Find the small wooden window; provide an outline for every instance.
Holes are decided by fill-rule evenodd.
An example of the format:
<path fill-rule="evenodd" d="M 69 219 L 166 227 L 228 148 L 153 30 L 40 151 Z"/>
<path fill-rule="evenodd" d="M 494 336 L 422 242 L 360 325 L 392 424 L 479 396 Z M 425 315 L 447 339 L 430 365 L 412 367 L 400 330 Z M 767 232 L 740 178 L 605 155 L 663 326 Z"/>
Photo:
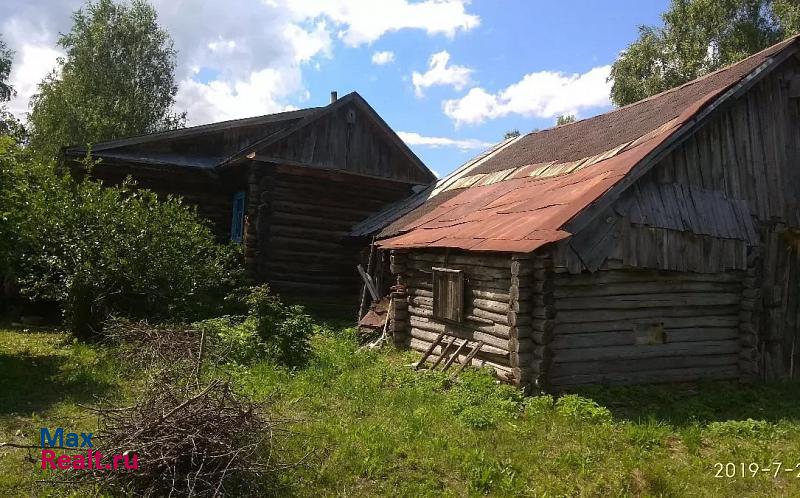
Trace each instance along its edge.
<path fill-rule="evenodd" d="M 231 232 L 231 240 L 237 243 L 241 243 L 243 238 L 245 206 L 245 192 L 241 191 L 234 194 L 233 198 Z"/>
<path fill-rule="evenodd" d="M 433 268 L 433 314 L 435 318 L 456 322 L 461 322 L 463 319 L 464 297 L 464 276 L 462 270 L 457 270 L 441 268 Z"/>

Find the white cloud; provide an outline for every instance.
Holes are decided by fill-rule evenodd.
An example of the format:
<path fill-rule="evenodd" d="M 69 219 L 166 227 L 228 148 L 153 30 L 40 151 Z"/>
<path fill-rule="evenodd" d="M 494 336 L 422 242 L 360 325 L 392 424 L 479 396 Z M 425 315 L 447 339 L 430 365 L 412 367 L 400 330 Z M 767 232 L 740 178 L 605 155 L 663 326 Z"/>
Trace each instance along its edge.
<path fill-rule="evenodd" d="M 384 65 L 394 61 L 395 57 L 394 53 L 390 51 L 378 51 L 373 53 L 371 60 L 373 64 L 378 65 Z"/>
<path fill-rule="evenodd" d="M 284 98 L 302 88 L 298 72 L 291 70 L 283 71 L 269 68 L 250 74 L 246 80 L 237 80 L 231 83 L 225 81 L 215 80 L 204 84 L 188 78 L 181 82 L 176 97 L 176 103 L 178 108 L 187 110 L 187 115 L 192 117 L 193 123 L 205 123 L 284 111 L 294 108 L 284 103 Z"/>
<path fill-rule="evenodd" d="M 584 110 L 609 106 L 610 84 L 607 80 L 612 66 L 607 65 L 594 68 L 583 74 L 566 74 L 558 72 L 544 71 L 526 74 L 520 81 L 509 86 L 496 94 L 492 94 L 479 87 L 472 88 L 463 98 L 444 101 L 443 108 L 446 115 L 455 121 L 457 125 L 466 124 L 478 124 L 488 119 L 494 119 L 513 114 L 529 117 L 550 118 L 565 114 L 573 114 L 577 116 Z"/>
<path fill-rule="evenodd" d="M 332 51 L 332 41 L 326 22 L 318 21 L 312 30 L 308 31 L 296 24 L 288 24 L 284 31 L 284 35 L 291 43 L 293 49 L 295 61 L 299 63 L 306 63 L 319 54 L 330 58 Z"/>
<path fill-rule="evenodd" d="M 378 2 L 371 0 L 304 0 L 288 2 L 289 7 L 296 16 L 307 19 L 324 15 L 342 27 L 337 36 L 347 45 L 355 46 L 376 41 L 386 33 L 406 29 L 420 29 L 430 35 L 441 34 L 452 37 L 459 31 L 467 31 L 479 26 L 480 20 L 478 16 L 467 13 L 466 6 L 470 0 L 428 0 L 413 2 L 406 0 L 382 0 Z"/>
<path fill-rule="evenodd" d="M 60 51 L 44 46 L 25 44 L 17 48 L 11 73 L 9 78 L 9 82 L 17 92 L 17 97 L 10 102 L 8 107 L 9 111 L 19 117 L 23 117 L 28 111 L 28 103 L 30 99 L 37 91 L 38 85 L 44 77 L 55 67 L 57 58 L 63 55 Z"/>
<path fill-rule="evenodd" d="M 425 73 L 413 72 L 412 77 L 412 82 L 414 86 L 416 95 L 420 98 L 423 94 L 423 90 L 432 86 L 437 85 L 451 86 L 458 90 L 460 90 L 470 82 L 470 76 L 473 70 L 464 66 L 454 65 L 448 66 L 450 55 L 446 50 L 432 54 L 429 60 L 429 69 Z"/>
<path fill-rule="evenodd" d="M 318 67 L 319 58 L 332 57 L 336 38 L 351 47 L 375 41 L 387 33 L 407 29 L 421 30 L 430 35 L 451 36 L 478 26 L 480 18 L 466 12 L 467 0 L 384 0 L 378 4 L 372 0 L 237 0 L 215 1 L 179 0 L 151 0 L 158 12 L 160 24 L 172 35 L 178 54 L 176 77 L 179 87 L 177 111 L 187 109 L 189 125 L 285 109 L 292 102 L 310 100 L 302 78 L 304 69 Z M 25 111 L 38 82 L 55 66 L 57 34 L 68 32 L 71 25 L 71 12 L 84 6 L 84 0 L 3 0 L 0 4 L 0 32 L 11 49 L 16 51 L 11 82 L 16 82 L 18 95 L 9 107 L 19 116 Z M 214 74 L 212 82 L 198 80 L 204 74 Z"/>
<path fill-rule="evenodd" d="M 485 149 L 495 144 L 475 139 L 455 139 L 443 137 L 436 137 L 424 136 L 414 132 L 408 132 L 398 131 L 398 135 L 408 146 L 419 146 L 431 148 L 456 148 L 462 150 Z"/>
<path fill-rule="evenodd" d="M 212 52 L 223 51 L 233 51 L 236 47 L 236 42 L 233 40 L 223 40 L 219 39 L 221 40 L 208 43 L 207 46 Z"/>

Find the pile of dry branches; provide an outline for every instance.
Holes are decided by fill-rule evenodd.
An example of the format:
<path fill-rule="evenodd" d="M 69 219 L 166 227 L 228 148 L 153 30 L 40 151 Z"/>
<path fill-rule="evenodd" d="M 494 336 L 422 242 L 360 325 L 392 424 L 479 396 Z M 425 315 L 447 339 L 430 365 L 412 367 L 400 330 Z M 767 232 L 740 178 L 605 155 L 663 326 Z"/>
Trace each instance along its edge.
<path fill-rule="evenodd" d="M 135 404 L 124 408 L 106 407 L 85 407 L 99 417 L 99 430 L 95 432 L 96 450 L 107 456 L 119 454 L 138 455 L 138 469 L 124 469 L 113 471 L 96 470 L 86 471 L 82 477 L 107 489 L 144 496 L 186 496 L 257 495 L 276 473 L 299 463 L 282 463 L 275 455 L 281 455 L 282 442 L 292 435 L 288 428 L 291 421 L 269 417 L 267 407 L 235 392 L 230 381 L 202 374 L 205 343 L 201 333 L 185 327 L 157 327 L 142 323 L 120 323 L 108 332 L 124 353 L 148 375 Z"/>
<path fill-rule="evenodd" d="M 215 380 L 190 394 L 170 382 L 155 386 L 135 405 L 124 408 L 93 408 L 100 418 L 100 430 L 95 434 L 97 450 L 106 455 L 125 454 L 138 456 L 138 470 L 90 471 L 84 476 L 106 487 L 145 496 L 219 496 L 225 494 L 246 495 L 257 494 L 255 487 L 268 481 L 270 476 L 290 466 L 274 459 L 273 453 L 283 437 L 288 435 L 284 421 L 268 420 L 263 414 L 263 408 L 234 393 L 227 381 Z"/>
<path fill-rule="evenodd" d="M 124 356 L 129 365 L 140 368 L 181 365 L 188 363 L 196 364 L 202 361 L 201 354 L 204 344 L 204 338 L 201 330 L 181 324 L 169 325 L 159 325 L 151 324 L 146 321 L 132 322 L 121 320 L 112 320 L 104 330 L 104 336 L 108 342 L 118 348 L 120 355 Z"/>

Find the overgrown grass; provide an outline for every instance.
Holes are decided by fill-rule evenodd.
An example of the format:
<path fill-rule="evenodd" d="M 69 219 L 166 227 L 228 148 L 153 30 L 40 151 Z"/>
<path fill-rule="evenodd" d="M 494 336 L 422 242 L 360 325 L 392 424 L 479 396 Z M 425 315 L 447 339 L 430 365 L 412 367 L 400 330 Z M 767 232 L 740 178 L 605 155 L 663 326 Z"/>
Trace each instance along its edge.
<path fill-rule="evenodd" d="M 237 369 L 237 382 L 255 397 L 272 400 L 280 414 L 296 419 L 297 436 L 285 451 L 288 459 L 306 456 L 305 465 L 281 477 L 286 494 L 301 496 L 453 496 L 476 495 L 517 496 L 800 496 L 800 403 L 799 385 L 744 386 L 720 383 L 688 386 L 594 389 L 555 399 L 549 396 L 525 397 L 511 387 L 497 384 L 486 372 L 469 372 L 454 380 L 440 373 L 418 373 L 409 368 L 415 355 L 393 351 L 357 351 L 356 339 L 348 330 L 322 332 L 313 339 L 313 356 L 308 367 L 292 370 L 263 364 Z M 65 342 L 63 335 L 4 331 L 0 333 L 0 375 L 5 380 L 11 374 L 23 387 L 0 386 L 0 441 L 16 433 L 62 422 L 90 430 L 90 420 L 69 419 L 80 415 L 75 404 L 93 393 L 117 392 L 125 388 L 101 351 Z M 1 450 L 0 495 L 36 494 L 34 463 L 24 461 L 25 450 Z M 793 474 L 717 478 L 714 464 L 732 462 L 766 466 L 775 460 L 799 469 Z M 24 366 L 32 358 L 49 366 L 49 378 L 26 379 L 40 369 Z"/>
<path fill-rule="evenodd" d="M 127 389 L 121 381 L 121 370 L 113 364 L 102 350 L 73 341 L 65 333 L 0 329 L 0 442 L 10 442 L 36 444 L 41 427 L 59 427 L 92 430 L 97 421 L 79 408 L 79 404 L 92 402 L 98 397 L 124 396 Z M 38 496 L 72 494 L 76 491 L 45 488 L 35 482 L 43 476 L 37 464 L 39 455 L 35 450 L 0 448 L 0 496 Z"/>

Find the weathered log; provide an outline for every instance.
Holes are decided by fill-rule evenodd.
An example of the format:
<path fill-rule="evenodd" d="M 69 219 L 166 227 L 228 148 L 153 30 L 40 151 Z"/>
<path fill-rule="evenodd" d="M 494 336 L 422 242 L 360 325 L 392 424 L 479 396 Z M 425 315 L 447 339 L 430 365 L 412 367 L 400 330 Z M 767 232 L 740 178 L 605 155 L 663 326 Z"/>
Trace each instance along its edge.
<path fill-rule="evenodd" d="M 564 376 L 569 375 L 614 373 L 655 371 L 669 369 L 726 366 L 736 365 L 740 359 L 737 353 L 730 354 L 691 356 L 674 356 L 632 359 L 613 361 L 589 361 L 553 364 L 551 372 L 554 376 Z"/>
<path fill-rule="evenodd" d="M 462 323 L 458 323 L 440 322 L 433 318 L 425 318 L 416 316 L 413 312 L 409 319 L 411 325 L 430 324 L 440 329 L 471 331 L 477 331 L 492 335 L 500 339 L 508 341 L 510 328 L 509 326 L 497 324 L 488 324 L 467 320 Z"/>
<path fill-rule="evenodd" d="M 416 270 L 425 272 L 429 272 L 436 267 L 446 267 L 450 269 L 462 270 L 467 276 L 476 279 L 490 280 L 508 278 L 512 277 L 509 267 L 501 268 L 468 264 L 433 264 L 426 262 L 409 259 L 407 266 L 409 270 Z"/>
<path fill-rule="evenodd" d="M 737 282 L 715 282 L 674 280 L 676 281 L 652 282 L 635 282 L 580 286 L 574 285 L 560 285 L 554 289 L 554 295 L 558 298 L 585 297 L 599 297 L 672 293 L 736 293 L 741 291 L 741 285 Z"/>
<path fill-rule="evenodd" d="M 580 334 L 557 334 L 553 341 L 552 346 L 559 349 L 580 348 L 625 345 L 635 345 L 635 333 L 631 330 L 624 330 L 620 331 L 598 332 Z M 688 328 L 686 329 L 671 329 L 665 331 L 665 340 L 667 344 L 677 342 L 716 341 L 735 340 L 739 335 L 737 328 Z"/>
<path fill-rule="evenodd" d="M 465 265 L 485 267 L 493 267 L 506 269 L 510 269 L 511 262 L 511 258 L 507 256 L 467 254 L 466 255 L 450 254 L 446 255 L 420 251 L 413 251 L 408 254 L 408 259 L 412 261 L 423 262 L 427 263 L 431 266 L 447 263 L 448 264 Z"/>
<path fill-rule="evenodd" d="M 428 298 L 433 298 L 433 292 L 430 290 L 420 288 L 412 286 L 408 286 L 407 291 L 408 295 L 412 296 Z"/>
<path fill-rule="evenodd" d="M 627 283 L 670 282 L 730 282 L 739 283 L 744 277 L 742 272 L 693 273 L 687 272 L 666 272 L 653 270 L 611 271 L 600 270 L 594 273 L 584 273 L 576 275 L 568 275 L 560 274 L 555 277 L 555 288 L 574 286 L 587 286 L 604 284 Z"/>
<path fill-rule="evenodd" d="M 509 303 L 499 302 L 486 299 L 474 298 L 468 301 L 468 305 L 482 310 L 500 314 L 506 314 L 509 310 Z"/>
<path fill-rule="evenodd" d="M 465 323 L 469 323 L 474 322 L 479 324 L 488 325 L 496 324 L 508 326 L 506 316 L 483 311 L 478 309 L 468 308 L 464 317 Z M 432 307 L 426 305 L 412 304 L 410 307 L 413 315 L 425 318 L 434 319 Z"/>
<path fill-rule="evenodd" d="M 735 327 L 740 323 L 735 314 L 726 316 L 669 317 L 652 317 L 646 321 L 663 322 L 666 329 L 676 328 L 705 327 L 720 327 L 724 328 Z M 619 320 L 603 321 L 583 323 L 562 323 L 557 318 L 557 334 L 569 334 L 626 330 L 632 330 L 636 320 Z"/>
<path fill-rule="evenodd" d="M 736 316 L 738 312 L 738 306 L 692 306 L 690 307 L 677 307 L 613 310 L 560 310 L 557 317 L 558 323 L 587 323 L 644 319 L 650 321 L 662 321 L 666 323 L 673 317 L 677 318 L 694 317 L 700 318 L 706 316 Z"/>
<path fill-rule="evenodd" d="M 735 353 L 740 349 L 737 341 L 731 340 L 723 341 L 704 341 L 675 343 L 652 345 L 614 346 L 587 348 L 561 349 L 554 351 L 553 363 L 564 363 L 584 361 L 615 360 L 635 359 L 674 356 L 717 355 Z"/>
<path fill-rule="evenodd" d="M 540 331 L 533 331 L 531 334 L 531 339 L 536 345 L 540 345 L 554 347 L 552 344 L 554 336 L 552 332 Z"/>
<path fill-rule="evenodd" d="M 551 376 L 550 384 L 555 391 L 560 391 L 575 386 L 591 384 L 636 384 L 682 382 L 702 380 L 724 380 L 737 378 L 739 371 L 738 366 L 705 367 L 676 369 L 669 369 L 653 371 L 622 373 L 592 374 L 565 376 Z"/>
<path fill-rule="evenodd" d="M 411 329 L 415 329 L 438 333 L 444 331 L 448 334 L 461 338 L 479 341 L 482 340 L 488 345 L 508 351 L 509 347 L 508 339 L 503 338 L 492 334 L 472 329 L 458 328 L 439 323 L 419 321 L 411 317 L 409 323 Z"/>
<path fill-rule="evenodd" d="M 503 325 L 512 325 L 509 321 L 507 315 L 488 311 L 479 308 L 473 307 L 467 307 L 465 319 L 469 319 L 480 318 L 488 320 L 493 323 L 497 323 Z"/>
<path fill-rule="evenodd" d="M 504 323 L 510 326 L 531 328 L 530 327 L 533 322 L 532 314 L 524 314 L 512 311 L 509 311 L 503 321 L 497 323 Z"/>
<path fill-rule="evenodd" d="M 738 304 L 742 299 L 739 293 L 724 294 L 720 293 L 670 294 L 663 293 L 648 295 L 630 295 L 595 297 L 583 297 L 561 298 L 556 301 L 556 306 L 559 311 L 566 310 L 606 310 L 678 307 L 721 306 Z"/>
<path fill-rule="evenodd" d="M 532 330 L 546 332 L 551 332 L 555 329 L 556 323 L 554 320 L 539 319 L 535 319 L 532 323 L 531 328 Z"/>

